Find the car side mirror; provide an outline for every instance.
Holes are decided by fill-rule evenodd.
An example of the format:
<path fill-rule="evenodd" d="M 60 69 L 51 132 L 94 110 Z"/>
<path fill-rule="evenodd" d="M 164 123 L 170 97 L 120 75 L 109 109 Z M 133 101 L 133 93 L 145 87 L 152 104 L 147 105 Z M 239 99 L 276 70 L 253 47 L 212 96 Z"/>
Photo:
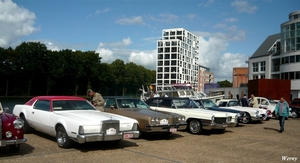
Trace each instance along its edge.
<path fill-rule="evenodd" d="M 115 110 L 115 109 L 113 105 L 112 106 L 111 104 L 110 109 Z"/>

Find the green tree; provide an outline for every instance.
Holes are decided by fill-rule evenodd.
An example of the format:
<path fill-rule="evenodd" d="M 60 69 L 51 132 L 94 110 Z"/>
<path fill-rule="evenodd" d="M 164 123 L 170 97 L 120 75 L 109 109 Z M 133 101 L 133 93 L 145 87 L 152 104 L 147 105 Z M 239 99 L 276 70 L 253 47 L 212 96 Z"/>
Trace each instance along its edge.
<path fill-rule="evenodd" d="M 220 85 L 221 88 L 226 87 L 232 87 L 232 83 L 227 80 L 223 80 L 225 81 L 220 81 L 216 82 Z"/>

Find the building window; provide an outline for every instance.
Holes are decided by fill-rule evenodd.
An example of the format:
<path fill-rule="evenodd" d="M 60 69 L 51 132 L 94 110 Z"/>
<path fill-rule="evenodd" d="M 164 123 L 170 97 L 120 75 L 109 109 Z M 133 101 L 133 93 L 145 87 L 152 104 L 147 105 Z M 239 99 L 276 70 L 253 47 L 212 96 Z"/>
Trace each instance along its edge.
<path fill-rule="evenodd" d="M 163 66 L 163 61 L 158 61 L 158 66 Z"/>
<path fill-rule="evenodd" d="M 163 54 L 158 54 L 158 59 L 163 59 Z"/>
<path fill-rule="evenodd" d="M 260 77 L 261 79 L 265 79 L 265 74 L 261 74 Z"/>
<path fill-rule="evenodd" d="M 298 72 L 295 72 L 295 79 L 300 79 L 300 71 L 296 71 Z"/>
<path fill-rule="evenodd" d="M 176 79 L 176 74 L 171 74 L 171 79 Z"/>
<path fill-rule="evenodd" d="M 258 72 L 258 63 L 256 62 L 257 63 L 253 63 L 253 72 Z"/>
<path fill-rule="evenodd" d="M 169 66 L 170 64 L 170 62 L 169 61 L 165 61 L 164 66 Z"/>
<path fill-rule="evenodd" d="M 170 59 L 170 54 L 165 54 L 164 59 Z"/>
<path fill-rule="evenodd" d="M 171 67 L 171 72 L 176 72 L 176 67 Z"/>
<path fill-rule="evenodd" d="M 300 62 L 300 55 L 296 55 L 296 62 Z"/>
<path fill-rule="evenodd" d="M 260 62 L 260 67 L 261 65 L 260 70 L 262 72 L 264 72 L 266 67 L 266 63 L 267 62 L 264 61 Z"/>
<path fill-rule="evenodd" d="M 294 73 L 296 72 L 290 72 L 290 73 L 289 75 L 290 79 L 295 79 Z"/>
<path fill-rule="evenodd" d="M 162 53 L 163 52 L 163 48 L 158 48 L 158 53 Z"/>
<path fill-rule="evenodd" d="M 165 67 L 164 70 L 164 72 L 169 72 L 169 67 Z"/>
<path fill-rule="evenodd" d="M 287 63 L 289 63 L 289 57 L 284 57 L 284 61 L 285 65 Z"/>
<path fill-rule="evenodd" d="M 158 72 L 162 72 L 162 67 L 158 67 L 157 70 Z"/>
<path fill-rule="evenodd" d="M 170 52 L 170 48 L 165 48 L 165 52 Z"/>
<path fill-rule="evenodd" d="M 171 59 L 177 59 L 177 54 L 171 54 Z"/>
<path fill-rule="evenodd" d="M 177 65 L 177 61 L 175 60 L 176 61 L 171 61 L 171 65 Z"/>
<path fill-rule="evenodd" d="M 290 63 L 294 63 L 295 61 L 295 56 L 290 56 Z"/>
<path fill-rule="evenodd" d="M 157 77 L 158 79 L 162 79 L 162 74 L 158 74 Z"/>
<path fill-rule="evenodd" d="M 258 75 L 253 75 L 253 79 L 258 79 Z"/>

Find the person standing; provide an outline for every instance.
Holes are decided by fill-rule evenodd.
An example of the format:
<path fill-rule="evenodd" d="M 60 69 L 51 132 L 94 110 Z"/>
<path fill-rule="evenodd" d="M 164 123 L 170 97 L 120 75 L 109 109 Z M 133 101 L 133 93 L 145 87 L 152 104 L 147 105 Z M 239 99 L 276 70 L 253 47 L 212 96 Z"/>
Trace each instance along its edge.
<path fill-rule="evenodd" d="M 154 97 L 160 97 L 159 93 L 156 91 L 155 90 L 153 98 Z"/>
<path fill-rule="evenodd" d="M 243 107 L 248 107 L 249 106 L 246 94 L 245 93 L 242 99 L 241 98 L 241 103 Z"/>
<path fill-rule="evenodd" d="M 282 96 L 280 100 L 278 103 L 275 108 L 275 114 L 279 116 L 278 117 L 280 128 L 279 132 L 282 133 L 284 130 L 284 125 L 286 117 L 290 116 L 289 115 L 289 106 L 288 104 Z"/>
<path fill-rule="evenodd" d="M 93 91 L 92 89 L 88 89 L 87 92 L 87 93 L 90 98 L 91 103 L 99 110 L 102 112 L 104 111 L 104 104 L 105 102 L 101 94 Z"/>
<path fill-rule="evenodd" d="M 258 101 L 256 97 L 252 94 L 251 93 L 250 106 L 252 106 L 254 108 L 259 108 Z"/>

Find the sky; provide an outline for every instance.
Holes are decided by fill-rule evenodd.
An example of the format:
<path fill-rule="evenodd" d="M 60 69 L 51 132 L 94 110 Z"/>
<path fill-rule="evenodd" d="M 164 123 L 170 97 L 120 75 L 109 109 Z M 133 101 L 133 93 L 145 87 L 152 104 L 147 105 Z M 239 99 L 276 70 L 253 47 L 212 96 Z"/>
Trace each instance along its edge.
<path fill-rule="evenodd" d="M 0 0 L 0 47 L 6 48 L 10 47 L 14 48 L 24 42 L 34 41 L 45 44 L 49 50 L 61 50 L 68 49 L 86 51 L 96 51 L 102 57 L 101 62 L 109 63 L 121 58 L 125 63 L 132 62 L 151 70 L 156 70 L 156 58 L 157 40 L 162 39 L 162 29 L 183 28 L 197 35 L 200 39 L 199 50 L 199 64 L 208 68 L 215 74 L 215 82 L 225 80 L 232 81 L 232 73 L 233 67 L 247 67 L 246 61 L 258 48 L 269 35 L 280 33 L 280 25 L 288 20 L 288 15 L 292 12 L 300 10 L 300 0 L 295 0 Z"/>

